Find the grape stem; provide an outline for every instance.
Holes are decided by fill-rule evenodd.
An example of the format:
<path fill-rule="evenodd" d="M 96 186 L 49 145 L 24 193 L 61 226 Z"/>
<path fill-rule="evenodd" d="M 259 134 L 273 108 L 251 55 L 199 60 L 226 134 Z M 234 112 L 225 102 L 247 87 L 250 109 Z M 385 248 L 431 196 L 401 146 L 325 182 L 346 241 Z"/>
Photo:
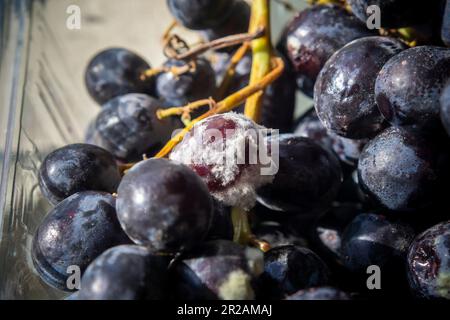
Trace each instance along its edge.
<path fill-rule="evenodd" d="M 187 126 L 191 121 L 190 114 L 197 109 L 206 105 L 209 105 L 210 110 L 215 108 L 217 104 L 211 97 L 208 99 L 204 99 L 196 101 L 187 105 L 183 107 L 175 107 L 164 109 L 158 109 L 156 113 L 158 119 L 163 119 L 172 116 L 181 116 L 183 122 Z"/>
<path fill-rule="evenodd" d="M 228 36 L 214 40 L 209 42 L 203 43 L 183 53 L 177 54 L 169 55 L 169 57 L 177 60 L 191 60 L 200 55 L 210 50 L 215 49 L 222 49 L 228 47 L 233 46 L 247 42 L 264 36 L 265 32 L 264 28 L 258 28 L 252 32 L 239 34 Z"/>
<path fill-rule="evenodd" d="M 225 98 L 225 99 L 217 103 L 215 108 L 208 111 L 197 118 L 191 121 L 192 122 L 171 139 L 167 143 L 155 156 L 155 158 L 161 158 L 167 156 L 171 151 L 183 138 L 192 128 L 196 123 L 210 116 L 221 113 L 229 112 L 241 104 L 253 95 L 263 91 L 267 86 L 277 79 L 282 73 L 284 69 L 284 63 L 282 59 L 277 57 L 273 57 L 272 60 L 274 67 L 274 69 L 256 83 L 249 85 Z"/>
<path fill-rule="evenodd" d="M 165 46 L 168 40 L 169 39 L 172 32 L 179 24 L 178 24 L 177 20 L 173 20 L 169 26 L 166 29 L 163 34 L 162 39 L 163 45 Z"/>
<path fill-rule="evenodd" d="M 252 33 L 244 33 L 225 37 L 209 42 L 201 44 L 192 49 L 186 43 L 182 38 L 175 34 L 173 35 L 165 35 L 165 43 L 164 52 L 165 56 L 171 59 L 189 61 L 186 65 L 179 67 L 175 66 L 169 67 L 151 68 L 143 72 L 140 77 L 143 81 L 164 72 L 171 72 L 174 76 L 179 76 L 190 71 L 195 70 L 195 58 L 200 55 L 212 49 L 219 49 L 245 43 L 264 35 L 264 29 L 259 29 Z"/>
<path fill-rule="evenodd" d="M 250 77 L 250 86 L 256 83 L 264 76 L 269 73 L 271 66 L 272 49 L 270 27 L 270 19 L 269 0 L 253 0 L 251 10 L 251 17 L 249 31 L 251 33 L 261 28 L 264 28 L 265 32 L 263 37 L 253 40 L 251 44 L 252 50 L 252 67 Z M 263 94 L 258 94 L 247 99 L 245 107 L 245 115 L 256 122 L 260 121 L 262 101 Z"/>
<path fill-rule="evenodd" d="M 379 31 L 380 35 L 384 36 L 388 36 L 397 38 L 401 41 L 403 42 L 410 47 L 414 47 L 417 46 L 419 37 L 417 33 L 414 28 L 410 27 L 404 27 L 406 28 L 392 29 L 387 29 L 381 28 Z"/>
<path fill-rule="evenodd" d="M 191 61 L 187 64 L 179 67 L 177 66 L 168 67 L 152 68 L 146 70 L 141 74 L 140 78 L 143 82 L 144 81 L 153 77 L 156 76 L 161 73 L 168 72 L 172 73 L 175 77 L 178 77 L 188 72 L 195 72 L 196 68 L 196 64 L 195 61 Z"/>
<path fill-rule="evenodd" d="M 260 249 L 261 251 L 266 252 L 271 248 L 270 244 L 266 241 L 257 239 L 252 233 L 250 226 L 247 212 L 241 208 L 237 207 L 233 207 L 231 210 L 231 218 L 234 232 L 233 241 L 238 243 L 245 244 L 250 244 Z"/>
<path fill-rule="evenodd" d="M 252 66 L 250 76 L 249 87 L 256 85 L 270 73 L 272 67 L 271 62 L 274 58 L 272 45 L 271 41 L 270 18 L 270 9 L 269 0 L 252 0 L 251 15 L 249 30 L 249 34 L 261 28 L 265 30 L 264 36 L 254 40 L 251 42 L 252 54 Z M 264 241 L 258 240 L 253 234 L 250 228 L 248 212 L 240 208 L 232 208 L 232 217 L 233 225 L 235 225 L 234 240 L 245 245 L 249 244 L 258 247 L 264 252 L 270 249 L 270 245 Z M 261 113 L 264 90 L 259 90 L 253 95 L 249 97 L 246 101 L 244 113 L 248 117 L 259 124 L 261 117 Z M 281 62 L 278 71 L 280 75 L 284 69 L 284 64 L 280 58 L 275 58 Z"/>
<path fill-rule="evenodd" d="M 118 164 L 118 166 L 119 170 L 123 177 L 124 174 L 125 176 L 126 171 L 127 171 L 133 167 L 136 163 L 125 163 L 123 164 Z"/>

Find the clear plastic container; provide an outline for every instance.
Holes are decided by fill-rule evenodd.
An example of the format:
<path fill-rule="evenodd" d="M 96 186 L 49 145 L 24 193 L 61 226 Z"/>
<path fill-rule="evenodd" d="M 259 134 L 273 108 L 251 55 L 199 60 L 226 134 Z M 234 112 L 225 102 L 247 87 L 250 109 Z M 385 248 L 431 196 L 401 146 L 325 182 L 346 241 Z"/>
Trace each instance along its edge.
<path fill-rule="evenodd" d="M 41 281 L 34 271 L 30 257 L 30 245 L 35 230 L 50 208 L 49 203 L 42 197 L 37 182 L 37 171 L 43 158 L 50 151 L 65 144 L 83 141 L 85 127 L 100 109 L 90 98 L 84 88 L 83 73 L 88 61 L 96 52 L 107 47 L 118 46 L 129 48 L 144 57 L 154 66 L 163 63 L 160 39 L 162 32 L 172 20 L 167 10 L 165 0 L 0 0 L 0 193 L 0 299 L 61 299 L 65 294 L 50 287 Z M 292 14 L 281 5 L 273 1 L 274 39 Z M 69 29 L 66 23 L 71 14 L 66 11 L 72 4 L 79 7 L 81 15 L 81 29 Z M 302 0 L 289 1 L 299 9 L 305 5 Z M 197 35 L 190 33 L 185 35 L 190 42 L 197 41 Z M 309 106 L 309 102 L 301 100 L 300 105 Z"/>

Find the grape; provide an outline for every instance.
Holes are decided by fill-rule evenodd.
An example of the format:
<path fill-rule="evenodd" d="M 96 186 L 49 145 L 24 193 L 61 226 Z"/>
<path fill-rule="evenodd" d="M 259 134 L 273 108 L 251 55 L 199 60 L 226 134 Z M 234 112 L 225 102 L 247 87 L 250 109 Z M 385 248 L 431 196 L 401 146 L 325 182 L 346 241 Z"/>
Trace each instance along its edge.
<path fill-rule="evenodd" d="M 414 231 L 410 226 L 400 223 L 389 221 L 385 216 L 373 214 L 359 214 L 346 228 L 342 237 L 342 253 L 344 265 L 350 270 L 355 272 L 366 273 L 366 269 L 372 265 L 376 265 L 381 268 L 382 272 L 386 275 L 390 273 L 397 276 L 402 273 L 408 248 L 414 237 Z"/>
<path fill-rule="evenodd" d="M 361 156 L 358 166 L 359 181 L 364 191 L 379 204 L 391 210 L 398 211 L 413 211 L 429 206 L 432 202 L 439 185 L 438 181 L 439 171 L 436 153 L 427 141 L 421 138 L 416 132 L 403 128 L 388 128 L 369 143 L 366 147 Z"/>
<path fill-rule="evenodd" d="M 191 102 L 202 99 L 206 99 L 214 95 L 216 88 L 214 71 L 208 61 L 202 58 L 195 59 L 196 68 L 187 72 L 177 76 L 170 71 L 159 74 L 156 80 L 156 88 L 159 98 L 164 101 L 165 104 L 172 106 L 183 106 Z M 186 62 L 179 60 L 170 59 L 163 66 L 168 68 L 173 67 L 181 67 L 186 66 Z"/>
<path fill-rule="evenodd" d="M 339 161 L 335 155 L 310 139 L 286 134 L 279 137 L 279 167 L 272 184 L 269 184 L 258 189 L 258 201 L 273 210 L 293 212 L 304 215 L 309 214 L 319 213 L 328 207 L 338 193 L 342 178 L 342 174 Z"/>
<path fill-rule="evenodd" d="M 212 217 L 212 200 L 204 182 L 191 170 L 185 166 L 166 159 L 149 159 L 139 163 L 129 170 L 118 187 L 117 209 L 119 221 L 127 234 L 138 244 L 146 245 L 154 251 L 165 252 L 175 252 L 192 246 L 205 238 L 209 229 Z"/>
<path fill-rule="evenodd" d="M 231 35 L 244 33 L 248 32 L 251 11 L 248 3 L 244 1 L 240 0 L 236 0 L 231 7 L 231 13 L 226 20 L 225 20 L 219 25 L 207 29 L 202 31 L 203 34 L 208 41 L 211 41 Z M 216 49 L 216 51 L 223 52 L 231 52 L 238 47 L 238 45 L 220 49 Z"/>
<path fill-rule="evenodd" d="M 351 41 L 363 37 L 369 36 L 373 33 L 367 29 L 360 21 L 340 7 L 335 5 L 318 5 L 305 9 L 297 14 L 294 18 L 288 25 L 282 37 L 281 50 L 286 52 L 289 57 L 297 76 L 298 87 L 307 95 L 312 96 L 315 81 L 321 69 L 333 53 Z"/>
<path fill-rule="evenodd" d="M 414 231 L 409 224 L 389 219 L 382 215 L 370 213 L 368 214 L 364 213 L 356 216 L 346 228 L 342 236 L 341 253 L 341 260 L 344 266 L 350 272 L 347 282 L 354 282 L 353 287 L 371 297 L 395 297 L 399 295 L 409 295 L 408 284 L 407 278 L 405 272 L 405 265 L 408 248 L 414 237 Z M 381 274 L 381 287 L 383 291 L 379 290 L 367 290 L 369 281 L 368 276 L 377 274 Z M 378 282 L 373 282 L 376 278 L 369 279 L 374 285 Z M 368 268 L 375 266 L 380 270 Z"/>
<path fill-rule="evenodd" d="M 177 145 L 169 156 L 173 160 L 183 163 L 189 166 L 204 180 L 213 196 L 218 200 L 229 206 L 239 206 L 243 208 L 252 208 L 256 200 L 256 188 L 273 180 L 273 175 L 262 175 L 263 164 L 257 159 L 251 163 L 253 156 L 260 155 L 258 140 L 258 136 L 264 128 L 256 124 L 245 116 L 233 113 L 227 113 L 212 116 L 195 124 L 192 131 L 184 137 L 182 141 Z"/>
<path fill-rule="evenodd" d="M 168 293 L 168 272 L 167 268 L 170 262 L 168 256 L 160 256 L 151 254 L 147 248 L 132 245 L 120 245 L 112 248 L 104 252 L 91 263 L 82 277 L 81 288 L 77 300 L 158 300 L 166 298 Z"/>
<path fill-rule="evenodd" d="M 391 58 L 382 68 L 377 78 L 375 88 L 375 93 L 376 101 L 381 112 L 388 121 L 395 125 L 402 125 L 435 126 L 439 119 L 439 100 L 441 92 L 446 80 L 450 78 L 450 49 L 430 46 L 421 46 L 408 49 Z"/>
<path fill-rule="evenodd" d="M 120 48 L 112 48 L 99 52 L 90 62 L 85 73 L 85 83 L 89 93 L 95 101 L 102 105 L 113 98 L 130 93 L 142 93 L 154 95 L 154 82 L 152 79 L 142 80 L 141 75 L 150 68 L 149 64 L 136 54 L 126 49 Z"/>
<path fill-rule="evenodd" d="M 450 266 L 449 262 L 450 252 L 450 222 L 448 221 L 435 225 L 418 236 L 410 246 L 407 259 L 408 275 L 410 286 L 413 291 L 417 296 L 430 299 L 433 298 L 450 299 L 450 286 L 449 282 Z"/>
<path fill-rule="evenodd" d="M 129 239 L 121 228 L 117 218 L 115 207 L 115 199 L 108 193 L 86 191 L 74 194 L 61 202 L 50 211 L 38 229 L 34 237 L 32 245 L 32 259 L 37 272 L 45 282 L 59 289 L 69 291 L 66 282 L 70 274 L 67 267 L 74 266 L 79 267 L 82 273 L 93 260 L 103 252 L 109 248 L 117 245 L 130 243 Z"/>
<path fill-rule="evenodd" d="M 338 156 L 342 163 L 353 168 L 357 163 L 360 155 L 365 145 L 369 141 L 366 139 L 358 140 L 354 140 L 341 137 L 327 130 L 318 118 L 314 108 L 312 108 L 301 117 L 294 131 L 294 134 L 300 136 L 309 138 L 329 149 L 334 151 Z"/>
<path fill-rule="evenodd" d="M 161 102 L 149 96 L 142 94 L 128 94 L 109 101 L 103 108 L 101 112 L 96 119 L 96 131 L 94 135 L 94 140 L 96 144 L 103 147 L 112 153 L 115 157 L 126 162 L 133 162 L 142 159 L 142 154 L 152 155 L 158 151 L 170 138 L 173 131 L 181 126 L 172 119 L 168 118 L 159 121 L 156 115 L 156 111 L 163 106 Z"/>
<path fill-rule="evenodd" d="M 199 30 L 210 28 L 215 28 L 227 20 L 232 13 L 232 10 L 235 0 L 167 0 L 168 7 L 171 13 L 177 20 L 179 22 L 188 29 Z"/>
<path fill-rule="evenodd" d="M 319 287 L 317 288 L 312 288 L 304 290 L 301 290 L 287 297 L 286 300 L 351 300 L 350 296 L 346 293 L 335 288 L 331 287 Z"/>
<path fill-rule="evenodd" d="M 72 144 L 56 150 L 47 155 L 40 167 L 39 174 L 39 185 L 43 194 L 52 204 L 56 204 L 66 198 L 80 191 L 98 191 L 115 192 L 121 179 L 120 173 L 113 156 L 107 151 L 99 147 L 87 144 Z"/>
<path fill-rule="evenodd" d="M 245 300 L 254 299 L 255 293 L 254 283 L 256 278 L 262 272 L 263 264 L 263 257 L 261 252 L 255 249 L 245 247 L 230 241 L 222 240 L 216 240 L 199 245 L 183 257 L 181 262 L 176 265 L 174 269 L 175 287 L 177 297 L 186 300 Z"/>
<path fill-rule="evenodd" d="M 264 258 L 264 271 L 259 278 L 259 285 L 262 298 L 279 299 L 287 295 L 293 294 L 299 290 L 317 286 L 327 285 L 329 278 L 329 270 L 323 261 L 313 252 L 306 248 L 289 245 L 274 248 L 265 253 Z"/>
<path fill-rule="evenodd" d="M 327 62 L 320 73 L 315 85 L 314 98 L 317 115 L 326 128 L 343 137 L 354 139 L 370 138 L 384 128 L 384 119 L 376 106 L 374 90 L 376 78 L 381 68 L 390 58 L 404 49 L 405 45 L 396 39 L 385 37 L 368 37 L 356 40 L 348 44 L 334 54 Z"/>
<path fill-rule="evenodd" d="M 449 81 L 446 86 L 443 90 L 440 101 L 441 103 L 441 107 L 440 114 L 441 120 L 448 134 L 450 135 L 450 81 Z"/>
<path fill-rule="evenodd" d="M 401 0 L 349 0 L 348 4 L 349 4 L 353 14 L 361 21 L 365 23 L 371 15 L 367 14 L 367 8 L 370 6 L 375 5 L 379 7 L 381 27 L 386 28 L 397 28 L 411 26 L 425 21 L 431 13 L 431 9 L 434 8 L 431 4 L 425 4 L 419 1 Z"/>

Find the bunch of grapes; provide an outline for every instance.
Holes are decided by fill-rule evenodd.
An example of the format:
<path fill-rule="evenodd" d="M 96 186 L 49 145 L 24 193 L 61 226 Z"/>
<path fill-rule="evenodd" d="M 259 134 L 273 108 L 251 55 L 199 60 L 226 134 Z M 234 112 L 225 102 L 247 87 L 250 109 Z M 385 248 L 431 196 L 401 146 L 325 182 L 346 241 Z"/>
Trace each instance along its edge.
<path fill-rule="evenodd" d="M 54 205 L 36 232 L 31 248 L 34 267 L 45 283 L 64 291 L 76 291 L 70 299 L 251 299 L 340 300 L 406 296 L 433 299 L 450 299 L 450 215 L 442 207 L 446 202 L 450 162 L 450 66 L 449 31 L 450 5 L 414 4 L 404 0 L 370 0 L 322 1 L 299 12 L 287 25 L 275 49 L 271 47 L 268 20 L 250 16 L 265 10 L 252 10 L 245 0 L 167 0 L 168 8 L 180 26 L 204 36 L 205 43 L 192 48 L 171 29 L 164 36 L 166 62 L 157 69 L 129 49 L 113 48 L 99 52 L 88 64 L 85 74 L 86 89 L 101 108 L 88 130 L 85 143 L 64 146 L 48 154 L 39 169 L 39 184 L 43 195 Z M 380 268 L 385 285 L 375 292 L 366 287 L 367 268 L 374 265 Z M 314 105 L 298 119 L 293 119 L 298 90 L 312 97 Z M 380 6 L 382 30 L 369 30 L 365 23 L 369 5 Z M 69 289 L 67 268 L 77 265 L 82 273 L 81 288 Z M 251 21 L 267 21 L 256 33 Z M 255 0 L 251 5 L 268 7 L 269 0 Z M 267 61 L 260 57 L 266 55 L 273 57 Z"/>

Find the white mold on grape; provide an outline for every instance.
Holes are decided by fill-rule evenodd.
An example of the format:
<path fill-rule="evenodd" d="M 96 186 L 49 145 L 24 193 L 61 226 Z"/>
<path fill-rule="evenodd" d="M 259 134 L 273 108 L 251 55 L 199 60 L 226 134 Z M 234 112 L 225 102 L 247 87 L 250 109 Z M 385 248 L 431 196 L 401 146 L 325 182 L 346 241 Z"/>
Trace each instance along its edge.
<path fill-rule="evenodd" d="M 261 169 L 269 167 L 261 158 L 260 148 L 267 148 L 263 138 L 262 132 L 267 129 L 258 125 L 243 115 L 232 113 L 227 113 L 210 117 L 197 123 L 191 132 L 185 136 L 169 156 L 171 160 L 180 162 L 193 168 L 198 166 L 207 167 L 213 179 L 219 182 L 221 187 L 216 190 L 210 189 L 212 195 L 218 200 L 229 206 L 236 206 L 246 209 L 252 208 L 256 201 L 256 189 L 273 181 L 274 174 L 263 174 Z M 217 120 L 217 116 L 226 121 L 232 121 L 235 127 L 232 131 L 224 130 L 226 138 L 222 137 L 221 128 L 207 128 L 210 123 Z M 269 157 L 272 165 L 275 160 Z M 249 156 L 245 160 L 246 151 Z"/>

